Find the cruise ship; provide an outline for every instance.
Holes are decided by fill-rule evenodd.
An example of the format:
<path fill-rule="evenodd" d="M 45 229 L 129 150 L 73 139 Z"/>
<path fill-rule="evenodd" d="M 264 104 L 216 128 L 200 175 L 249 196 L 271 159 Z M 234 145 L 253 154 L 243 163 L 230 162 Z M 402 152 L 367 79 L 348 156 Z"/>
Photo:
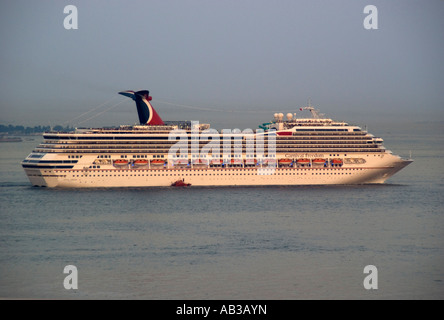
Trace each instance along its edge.
<path fill-rule="evenodd" d="M 147 90 L 137 91 L 127 90 L 118 93 L 135 101 L 140 124 L 108 128 L 77 128 L 71 132 L 47 132 L 43 134 L 44 141 L 33 150 L 21 164 L 33 186 L 56 188 L 133 187 L 203 186 L 255 186 L 278 185 L 330 185 L 381 184 L 413 161 L 393 154 L 383 146 L 383 140 L 354 125 L 326 118 L 310 105 L 299 110 L 312 116 L 300 119 L 293 113 L 275 113 L 270 121 L 262 124 L 256 129 L 234 130 L 228 129 L 218 131 L 196 121 L 163 121 L 151 104 L 152 98 Z"/>

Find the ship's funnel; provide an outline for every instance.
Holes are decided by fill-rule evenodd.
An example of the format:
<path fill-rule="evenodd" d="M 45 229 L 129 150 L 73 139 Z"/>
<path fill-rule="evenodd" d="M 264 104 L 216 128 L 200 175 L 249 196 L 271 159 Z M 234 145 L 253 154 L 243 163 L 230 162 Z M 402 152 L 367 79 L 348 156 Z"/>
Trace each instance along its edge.
<path fill-rule="evenodd" d="M 163 121 L 149 102 L 153 99 L 149 94 L 149 90 L 143 90 L 135 92 L 131 90 L 123 91 L 118 93 L 133 99 L 136 103 L 140 124 L 147 125 L 164 125 Z"/>

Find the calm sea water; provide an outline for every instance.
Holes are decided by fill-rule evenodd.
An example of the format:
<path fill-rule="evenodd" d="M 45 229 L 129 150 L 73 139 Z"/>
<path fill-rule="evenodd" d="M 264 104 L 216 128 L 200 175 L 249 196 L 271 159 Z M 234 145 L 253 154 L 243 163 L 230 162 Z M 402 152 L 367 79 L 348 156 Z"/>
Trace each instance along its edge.
<path fill-rule="evenodd" d="M 411 149 L 415 162 L 398 173 L 386 185 L 291 187 L 181 188 L 146 188 L 74 190 L 31 188 L 19 162 L 38 144 L 39 140 L 0 144 L 0 298 L 63 299 L 444 299 L 444 198 L 444 137 L 442 124 L 412 124 L 408 126 L 372 128 L 372 132 L 384 138 L 386 147 L 395 153 L 407 156 Z M 78 290 L 66 290 L 62 284 L 66 276 L 62 271 L 66 265 L 75 265 L 78 270 Z M 365 265 L 376 265 L 378 273 L 378 290 L 366 290 L 363 285 Z"/>

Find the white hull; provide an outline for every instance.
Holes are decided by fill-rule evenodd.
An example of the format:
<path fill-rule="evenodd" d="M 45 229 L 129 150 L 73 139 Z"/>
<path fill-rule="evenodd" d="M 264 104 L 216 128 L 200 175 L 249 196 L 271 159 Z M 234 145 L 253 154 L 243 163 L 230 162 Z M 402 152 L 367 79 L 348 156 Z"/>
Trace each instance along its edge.
<path fill-rule="evenodd" d="M 34 186 L 69 188 L 125 187 L 150 187 L 169 186 L 176 181 L 184 179 L 186 183 L 190 183 L 193 186 L 256 186 L 279 185 L 338 185 L 383 183 L 390 177 L 410 163 L 412 161 L 399 159 L 389 165 L 375 167 L 361 166 L 334 168 L 210 168 L 193 168 L 137 169 L 95 169 L 81 170 L 71 169 L 67 170 L 29 169 L 25 170 L 31 182 Z"/>

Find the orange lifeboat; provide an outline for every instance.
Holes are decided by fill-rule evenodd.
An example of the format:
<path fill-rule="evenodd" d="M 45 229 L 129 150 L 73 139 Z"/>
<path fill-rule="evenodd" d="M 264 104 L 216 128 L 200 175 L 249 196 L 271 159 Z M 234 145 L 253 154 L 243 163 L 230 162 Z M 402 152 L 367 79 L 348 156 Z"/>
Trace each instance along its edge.
<path fill-rule="evenodd" d="M 146 166 L 148 164 L 148 160 L 134 160 L 134 162 L 133 162 L 135 166 Z"/>
<path fill-rule="evenodd" d="M 174 166 L 183 167 L 187 166 L 188 164 L 188 160 L 184 159 L 181 159 L 174 161 Z"/>
<path fill-rule="evenodd" d="M 287 158 L 283 159 L 280 159 L 279 161 L 279 165 L 285 166 L 289 166 L 292 162 L 292 160 Z"/>
<path fill-rule="evenodd" d="M 151 160 L 150 163 L 153 166 L 159 167 L 164 165 L 165 163 L 165 161 L 163 160 Z"/>
<path fill-rule="evenodd" d="M 230 162 L 230 164 L 235 165 L 241 165 L 242 163 L 243 162 L 239 159 L 232 159 Z"/>
<path fill-rule="evenodd" d="M 192 162 L 193 166 L 195 166 L 200 167 L 205 166 L 207 165 L 207 161 L 204 159 L 197 159 Z"/>
<path fill-rule="evenodd" d="M 221 165 L 223 162 L 223 160 L 221 159 L 214 159 L 209 162 L 213 165 Z"/>
<path fill-rule="evenodd" d="M 266 159 L 263 161 L 263 165 L 265 165 L 269 167 L 275 167 L 277 162 L 277 160 L 275 159 Z"/>
<path fill-rule="evenodd" d="M 117 159 L 113 161 L 113 164 L 116 166 L 123 166 L 128 165 L 129 161 L 128 163 L 128 160 L 121 159 Z"/>
<path fill-rule="evenodd" d="M 332 165 L 337 166 L 339 166 L 343 164 L 343 163 L 342 159 L 332 159 L 331 161 Z"/>
<path fill-rule="evenodd" d="M 324 165 L 326 160 L 325 159 L 321 159 L 320 158 L 312 160 L 312 164 L 315 165 L 320 166 Z"/>
<path fill-rule="evenodd" d="M 308 159 L 298 159 L 296 162 L 298 167 L 301 167 L 310 166 L 310 160 Z"/>
<path fill-rule="evenodd" d="M 245 161 L 245 165 L 252 166 L 250 165 L 255 165 L 257 164 L 257 160 L 255 159 L 246 159 Z"/>

